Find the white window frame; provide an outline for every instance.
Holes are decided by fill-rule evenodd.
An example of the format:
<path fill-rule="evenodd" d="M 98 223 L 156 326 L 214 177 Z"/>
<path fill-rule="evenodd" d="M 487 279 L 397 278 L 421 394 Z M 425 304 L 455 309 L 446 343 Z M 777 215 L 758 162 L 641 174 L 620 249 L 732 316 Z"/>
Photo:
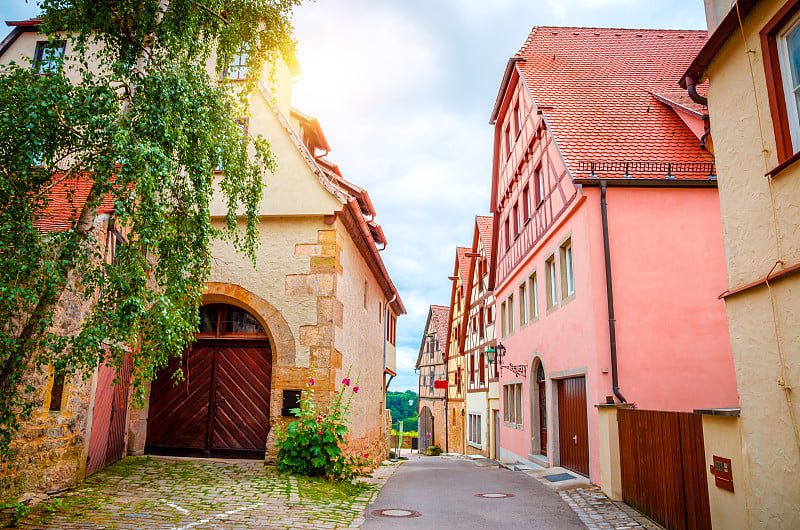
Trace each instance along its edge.
<path fill-rule="evenodd" d="M 558 284 L 559 278 L 556 269 L 556 259 L 555 254 L 551 254 L 545 261 L 546 284 L 547 290 L 547 309 L 548 311 L 556 309 L 559 303 L 558 296 Z"/>
<path fill-rule="evenodd" d="M 482 433 L 483 415 L 479 413 L 468 412 L 468 424 L 467 441 L 468 445 L 479 449 L 483 449 L 482 442 Z"/>
<path fill-rule="evenodd" d="M 528 276 L 528 284 L 529 296 L 528 294 L 530 312 L 529 317 L 529 321 L 532 322 L 538 320 L 539 316 L 538 293 L 538 282 L 536 269 Z"/>
<path fill-rule="evenodd" d="M 503 384 L 503 418 L 505 426 L 517 429 L 523 429 L 524 425 L 523 395 L 522 380 L 518 379 Z"/>
<path fill-rule="evenodd" d="M 795 153 L 800 151 L 800 113 L 795 92 L 792 86 L 792 79 L 789 52 L 787 41 L 787 35 L 797 28 L 800 23 L 800 12 L 792 18 L 776 36 L 780 67 L 788 120 L 793 150 Z M 800 84 L 796 90 L 800 92 Z"/>
<path fill-rule="evenodd" d="M 508 313 L 507 318 L 508 331 L 508 335 L 512 335 L 515 331 L 514 324 L 514 295 L 512 294 L 507 297 L 507 309 Z"/>
<path fill-rule="evenodd" d="M 560 264 L 563 276 L 562 295 L 562 301 L 567 299 L 575 294 L 575 287 L 573 249 L 572 240 L 570 236 L 562 244 L 559 250 Z"/>
<path fill-rule="evenodd" d="M 519 302 L 519 313 L 520 329 L 528 324 L 528 304 L 527 287 L 526 282 L 522 282 L 519 286 L 518 290 Z"/>

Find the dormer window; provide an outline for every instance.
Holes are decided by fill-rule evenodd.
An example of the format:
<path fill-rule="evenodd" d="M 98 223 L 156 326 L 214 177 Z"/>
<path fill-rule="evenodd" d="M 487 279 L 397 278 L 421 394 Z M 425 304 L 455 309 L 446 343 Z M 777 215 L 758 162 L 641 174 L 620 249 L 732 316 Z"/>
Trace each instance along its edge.
<path fill-rule="evenodd" d="M 65 53 L 66 41 L 41 41 L 37 42 L 34 59 L 34 68 L 36 73 L 44 75 L 56 72 L 62 63 Z"/>

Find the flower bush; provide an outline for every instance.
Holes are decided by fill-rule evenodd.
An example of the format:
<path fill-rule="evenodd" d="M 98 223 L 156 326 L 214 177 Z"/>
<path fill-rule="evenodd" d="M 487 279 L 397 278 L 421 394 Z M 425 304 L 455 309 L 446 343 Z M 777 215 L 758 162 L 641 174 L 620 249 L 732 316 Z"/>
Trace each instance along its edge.
<path fill-rule="evenodd" d="M 347 455 L 342 450 L 345 444 L 344 436 L 348 433 L 348 429 L 351 401 L 359 389 L 357 380 L 355 385 L 351 387 L 350 370 L 343 380 L 341 389 L 334 395 L 332 403 L 326 407 L 319 405 L 314 398 L 314 382 L 313 374 L 301 395 L 299 407 L 290 410 L 298 419 L 292 422 L 284 429 L 277 427 L 276 444 L 278 448 L 279 470 L 293 474 L 309 476 L 326 476 L 334 480 L 350 482 L 358 476 L 364 474 L 362 470 L 369 464 L 369 455 Z"/>

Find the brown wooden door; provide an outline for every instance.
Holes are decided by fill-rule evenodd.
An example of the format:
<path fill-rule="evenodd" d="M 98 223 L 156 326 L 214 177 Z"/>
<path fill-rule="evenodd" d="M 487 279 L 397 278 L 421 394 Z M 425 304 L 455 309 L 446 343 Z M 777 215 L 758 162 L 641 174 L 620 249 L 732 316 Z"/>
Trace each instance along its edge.
<path fill-rule="evenodd" d="M 558 410 L 560 465 L 584 476 L 589 476 L 589 451 L 585 376 L 558 380 Z"/>
<path fill-rule="evenodd" d="M 217 456 L 263 456 L 266 446 L 269 422 L 269 398 L 271 371 L 271 363 L 269 345 L 259 341 L 259 344 L 222 345 L 217 348 L 216 357 L 214 394 L 212 402 L 213 416 L 211 443 L 212 452 Z"/>
<path fill-rule="evenodd" d="M 706 475 L 706 469 L 701 416 L 691 413 L 622 409 L 617 411 L 620 446 L 623 500 L 669 529 L 711 529 L 711 524 Z"/>
<path fill-rule="evenodd" d="M 173 359 L 167 367 L 159 373 L 151 388 L 146 452 L 158 454 L 263 458 L 269 426 L 269 405 L 271 370 L 271 354 L 268 342 L 263 340 L 198 340 L 181 359 Z M 179 366 L 183 369 L 185 379 L 175 386 L 173 377 Z"/>
<path fill-rule="evenodd" d="M 547 423 L 546 400 L 546 390 L 544 381 L 538 382 L 539 406 L 540 444 L 540 453 L 543 455 L 547 455 Z"/>
<path fill-rule="evenodd" d="M 105 363 L 98 368 L 91 429 L 86 467 L 86 476 L 91 475 L 123 457 L 124 450 L 128 393 L 131 366 L 130 358 L 126 356 L 121 374 Z"/>

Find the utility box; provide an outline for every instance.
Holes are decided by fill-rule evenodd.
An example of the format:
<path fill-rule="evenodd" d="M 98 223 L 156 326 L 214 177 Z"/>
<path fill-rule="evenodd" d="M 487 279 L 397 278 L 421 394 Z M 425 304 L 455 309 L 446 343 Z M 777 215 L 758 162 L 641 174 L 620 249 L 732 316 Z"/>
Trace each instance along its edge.
<path fill-rule="evenodd" d="M 713 465 L 710 466 L 710 472 L 715 478 L 715 485 L 720 488 L 733 492 L 734 488 L 732 476 L 731 459 L 721 457 L 714 455 L 713 458 Z"/>

